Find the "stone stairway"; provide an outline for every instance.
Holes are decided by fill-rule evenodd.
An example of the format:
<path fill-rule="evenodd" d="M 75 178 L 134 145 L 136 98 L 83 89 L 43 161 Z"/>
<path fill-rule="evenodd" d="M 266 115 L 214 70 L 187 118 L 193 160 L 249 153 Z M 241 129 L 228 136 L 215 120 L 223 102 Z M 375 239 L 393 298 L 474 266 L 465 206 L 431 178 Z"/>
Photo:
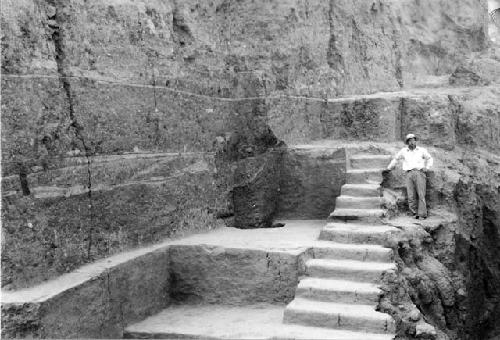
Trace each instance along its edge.
<path fill-rule="evenodd" d="M 289 339 L 388 340 L 394 338 L 395 324 L 390 315 L 376 311 L 381 290 L 378 284 L 384 271 L 395 269 L 392 250 L 382 246 L 389 234 L 399 230 L 380 223 L 384 213 L 380 189 L 381 171 L 389 161 L 389 156 L 374 155 L 355 155 L 348 158 L 347 183 L 341 187 L 341 194 L 336 201 L 336 208 L 330 216 L 331 221 L 325 226 L 319 221 L 296 220 L 292 223 L 286 223 L 290 229 L 284 232 L 291 237 L 293 223 L 303 224 L 320 231 L 319 240 L 315 240 L 315 233 L 307 243 L 307 253 L 313 255 L 305 264 L 305 275 L 295 289 L 295 297 L 286 307 L 283 313 L 283 305 L 247 305 L 243 306 L 174 304 L 142 321 L 129 325 L 124 332 L 124 338 L 182 338 L 191 339 L 203 337 L 218 339 L 226 338 L 243 339 L 253 338 L 266 339 Z"/>
<path fill-rule="evenodd" d="M 390 161 L 390 155 L 354 155 L 347 158 L 347 183 L 341 187 L 341 195 L 337 197 L 335 210 L 330 215 L 331 222 L 324 227 L 320 234 L 318 245 L 313 248 L 314 258 L 306 262 L 306 276 L 300 282 L 296 290 L 295 299 L 287 305 L 284 314 L 284 323 L 289 324 L 296 324 L 313 327 L 321 327 L 349 331 L 362 332 L 362 339 L 374 339 L 383 334 L 390 335 L 395 333 L 395 323 L 391 316 L 375 310 L 381 290 L 377 285 L 384 271 L 395 269 L 392 250 L 381 245 L 390 233 L 398 230 L 380 223 L 385 214 L 380 193 L 381 173 Z"/>

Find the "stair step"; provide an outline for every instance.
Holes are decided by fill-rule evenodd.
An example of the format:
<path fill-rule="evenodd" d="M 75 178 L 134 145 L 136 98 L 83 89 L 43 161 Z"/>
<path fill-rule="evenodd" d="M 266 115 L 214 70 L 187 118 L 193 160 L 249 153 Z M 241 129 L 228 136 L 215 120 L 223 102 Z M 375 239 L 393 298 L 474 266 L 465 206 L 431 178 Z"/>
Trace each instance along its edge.
<path fill-rule="evenodd" d="M 357 197 L 376 197 L 380 196 L 380 184 L 344 184 L 341 188 L 341 195 Z"/>
<path fill-rule="evenodd" d="M 312 327 L 296 324 L 283 324 L 283 313 L 284 309 L 282 305 L 262 304 L 238 306 L 218 305 L 171 305 L 162 311 L 143 320 L 127 326 L 124 331 L 123 338 L 130 339 L 235 339 L 293 339 L 378 340 L 389 340 L 394 338 L 392 334 L 380 334 L 319 327 Z"/>
<path fill-rule="evenodd" d="M 285 308 L 284 319 L 284 323 L 295 323 L 309 326 L 372 332 L 377 333 L 393 333 L 395 330 L 395 323 L 391 316 L 387 314 L 375 311 L 374 307 L 369 305 L 357 305 L 328 302 L 322 302 L 300 298 L 296 298 Z"/>
<path fill-rule="evenodd" d="M 393 253 L 392 249 L 383 247 L 383 246 L 375 244 L 355 244 L 335 243 L 323 241 L 318 241 L 313 247 L 313 253 L 315 258 L 346 259 L 361 261 L 382 262 L 388 262 L 393 261 Z"/>
<path fill-rule="evenodd" d="M 376 244 L 384 244 L 391 234 L 399 232 L 399 229 L 382 225 L 369 225 L 350 223 L 337 223 L 329 223 L 321 230 L 319 238 L 321 240 L 328 241 L 332 241 L 340 243 Z"/>
<path fill-rule="evenodd" d="M 379 209 L 382 204 L 382 198 L 378 197 L 357 197 L 341 195 L 336 198 L 336 206 L 335 204 L 336 209 Z"/>
<path fill-rule="evenodd" d="M 350 220 L 354 220 L 370 222 L 377 222 L 381 220 L 381 218 L 385 216 L 385 209 L 353 209 L 337 208 L 329 215 L 330 219 L 344 221 Z"/>
<path fill-rule="evenodd" d="M 318 340 L 389 340 L 394 340 L 394 334 L 390 333 L 372 333 L 360 331 L 360 332 L 348 330 L 333 329 L 329 328 L 305 326 L 294 324 L 283 324 L 281 328 L 283 335 L 282 334 L 272 337 L 272 339 L 300 339 L 309 340 L 313 339 Z M 228 339 L 224 337 L 223 340 Z"/>
<path fill-rule="evenodd" d="M 339 280 L 325 279 L 308 277 L 301 280 L 298 285 L 295 296 L 314 300 L 335 302 L 340 303 L 367 304 L 377 305 L 381 291 L 381 290 L 378 286 L 374 284 L 343 280 Z"/>
<path fill-rule="evenodd" d="M 346 171 L 346 175 L 347 183 L 354 184 L 380 184 L 382 181 L 382 171 L 386 168 L 375 168 L 371 169 L 352 169 Z"/>
<path fill-rule="evenodd" d="M 320 259 L 311 259 L 306 262 L 306 273 L 308 276 L 322 278 L 340 279 L 351 280 L 361 282 L 376 282 L 381 279 L 382 272 L 396 268 L 395 263 L 369 262 L 350 260 Z"/>
<path fill-rule="evenodd" d="M 386 168 L 392 159 L 392 155 L 379 155 L 361 154 L 356 155 L 349 156 L 350 165 L 351 169 L 374 168 Z"/>

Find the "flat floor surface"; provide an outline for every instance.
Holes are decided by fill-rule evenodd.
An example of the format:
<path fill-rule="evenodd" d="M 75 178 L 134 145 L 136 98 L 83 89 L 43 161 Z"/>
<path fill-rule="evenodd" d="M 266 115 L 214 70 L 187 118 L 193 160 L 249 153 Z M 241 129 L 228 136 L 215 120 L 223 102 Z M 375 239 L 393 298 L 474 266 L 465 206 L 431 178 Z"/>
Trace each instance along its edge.
<path fill-rule="evenodd" d="M 193 235 L 185 238 L 170 242 L 170 244 L 192 245 L 205 244 L 230 248 L 261 249 L 273 251 L 280 250 L 288 251 L 306 247 L 311 247 L 318 239 L 321 230 L 327 223 L 327 219 L 323 220 L 285 220 L 277 221 L 284 224 L 284 227 L 276 228 L 250 229 L 222 228 L 206 233 Z"/>
<path fill-rule="evenodd" d="M 385 340 L 392 339 L 393 335 L 383 334 L 371 334 L 322 328 L 283 324 L 284 305 L 259 304 L 248 306 L 192 305 L 186 305 L 172 306 L 153 316 L 141 322 L 132 325 L 126 328 L 126 337 L 147 338 L 191 338 L 234 339 L 322 339 L 345 340 Z"/>

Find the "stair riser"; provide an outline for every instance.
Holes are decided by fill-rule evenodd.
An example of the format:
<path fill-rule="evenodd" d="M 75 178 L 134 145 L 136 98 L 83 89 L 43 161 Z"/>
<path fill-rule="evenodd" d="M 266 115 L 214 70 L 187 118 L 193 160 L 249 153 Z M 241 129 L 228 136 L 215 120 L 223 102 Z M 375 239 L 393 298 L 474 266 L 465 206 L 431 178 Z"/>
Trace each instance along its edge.
<path fill-rule="evenodd" d="M 347 198 L 341 196 L 336 198 L 336 208 L 343 209 L 377 209 L 381 208 L 381 199 L 377 197 L 375 198 L 361 198 L 357 199 Z"/>
<path fill-rule="evenodd" d="M 379 189 L 356 188 L 342 186 L 341 189 L 341 195 L 357 197 L 379 197 L 380 195 Z"/>
<path fill-rule="evenodd" d="M 372 283 L 380 281 L 383 271 L 376 271 L 354 270 L 348 270 L 344 268 L 328 268 L 317 266 L 306 266 L 306 274 L 312 277 L 323 278 L 327 278 L 343 280 L 348 280 L 360 282 L 367 282 Z"/>
<path fill-rule="evenodd" d="M 377 262 L 392 262 L 393 258 L 392 250 L 388 248 L 382 252 L 366 250 L 347 249 L 317 248 L 313 248 L 314 258 L 324 258 L 350 260 L 364 261 Z M 321 240 L 321 234 L 320 237 Z"/>
<path fill-rule="evenodd" d="M 322 327 L 345 330 L 362 331 L 378 333 L 388 333 L 396 331 L 395 330 L 394 320 L 375 320 L 366 318 L 351 316 L 347 316 L 340 314 L 330 314 L 326 313 L 295 310 L 289 309 L 285 309 L 284 318 L 284 323 L 294 323 L 307 326 Z"/>
<path fill-rule="evenodd" d="M 354 234 L 347 231 L 336 231 L 322 230 L 319 237 L 320 240 L 331 241 L 348 244 L 384 244 L 390 235 L 386 234 Z"/>
<path fill-rule="evenodd" d="M 295 296 L 301 297 L 313 300 L 322 301 L 334 302 L 339 303 L 362 304 L 377 305 L 379 298 L 377 293 L 363 293 L 340 291 L 325 290 L 310 288 L 303 288 L 299 286 L 296 291 Z"/>
<path fill-rule="evenodd" d="M 352 184 L 380 184 L 382 181 L 382 175 L 380 171 L 375 171 L 371 172 L 367 172 L 355 173 L 347 172 L 347 183 Z"/>
<path fill-rule="evenodd" d="M 328 219 L 333 222 L 355 223 L 359 224 L 361 221 L 361 223 L 370 224 L 381 224 L 382 220 L 382 216 L 332 216 L 330 215 Z"/>
<path fill-rule="evenodd" d="M 350 159 L 350 167 L 353 169 L 379 168 L 383 169 L 387 167 L 392 159 L 389 157 L 385 158 L 376 158 L 370 159 L 372 158 L 360 159 Z"/>

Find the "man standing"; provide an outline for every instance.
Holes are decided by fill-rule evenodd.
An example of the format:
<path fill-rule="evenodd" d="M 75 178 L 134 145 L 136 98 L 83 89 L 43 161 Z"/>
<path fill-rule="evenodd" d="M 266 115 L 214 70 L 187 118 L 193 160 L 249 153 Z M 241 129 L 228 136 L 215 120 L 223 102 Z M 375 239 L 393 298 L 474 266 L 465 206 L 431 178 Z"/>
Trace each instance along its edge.
<path fill-rule="evenodd" d="M 391 161 L 387 168 L 389 171 L 394 168 L 398 160 L 403 160 L 402 168 L 406 173 L 406 183 L 409 208 L 410 212 L 416 219 L 420 218 L 424 219 L 427 218 L 427 211 L 425 198 L 426 190 L 426 173 L 433 164 L 433 159 L 425 148 L 421 147 L 417 147 L 417 137 L 413 134 L 407 134 L 405 141 L 406 147 L 402 148 Z M 418 210 L 417 207 L 417 201 L 415 195 L 416 194 L 418 198 Z"/>

